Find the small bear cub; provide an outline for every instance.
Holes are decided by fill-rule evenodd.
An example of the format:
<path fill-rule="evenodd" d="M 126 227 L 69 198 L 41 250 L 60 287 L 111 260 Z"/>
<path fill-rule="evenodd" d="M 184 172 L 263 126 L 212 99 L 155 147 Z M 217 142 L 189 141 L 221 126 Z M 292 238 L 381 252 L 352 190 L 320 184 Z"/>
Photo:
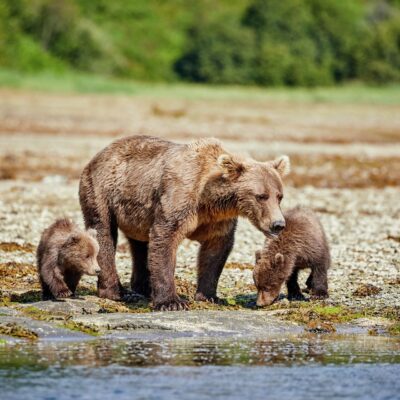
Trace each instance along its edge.
<path fill-rule="evenodd" d="M 257 306 L 267 306 L 273 303 L 279 295 L 282 284 L 286 282 L 289 300 L 305 300 L 298 283 L 298 273 L 300 269 L 310 268 L 311 272 L 306 282 L 307 288 L 313 299 L 320 299 L 328 297 L 327 271 L 331 264 L 330 252 L 326 236 L 322 226 L 316 214 L 307 208 L 296 207 L 284 213 L 286 227 L 278 236 L 272 239 L 267 239 L 262 250 L 256 252 L 256 264 L 253 275 L 254 281 L 258 292 L 257 299 Z"/>
<path fill-rule="evenodd" d="M 42 296 L 43 300 L 62 298 L 66 298 L 74 295 L 77 286 L 83 274 L 92 275 L 98 274 L 100 270 L 97 260 L 99 249 L 99 245 L 96 238 L 97 234 L 93 228 L 83 232 L 75 223 L 67 219 L 59 219 L 43 231 L 37 251 L 37 262 L 40 282 L 42 287 Z"/>

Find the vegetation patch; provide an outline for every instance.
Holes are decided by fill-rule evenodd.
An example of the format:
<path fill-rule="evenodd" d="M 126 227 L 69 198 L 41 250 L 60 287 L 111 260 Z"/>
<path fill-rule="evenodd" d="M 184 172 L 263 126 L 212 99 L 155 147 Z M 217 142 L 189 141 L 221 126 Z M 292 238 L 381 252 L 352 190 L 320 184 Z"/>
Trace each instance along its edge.
<path fill-rule="evenodd" d="M 76 322 L 72 320 L 66 320 L 66 321 L 58 326 L 61 328 L 63 328 L 78 332 L 87 334 L 93 336 L 97 336 L 99 335 L 99 331 L 97 328 L 80 323 Z"/>
<path fill-rule="evenodd" d="M 341 306 L 305 305 L 294 309 L 289 309 L 285 315 L 285 319 L 298 322 L 310 326 L 311 329 L 319 324 L 327 323 L 331 324 L 338 323 L 344 323 L 364 316 L 362 313 L 354 312 Z"/>
<path fill-rule="evenodd" d="M 251 271 L 254 267 L 254 265 L 249 263 L 245 263 L 229 262 L 231 263 L 227 263 L 224 268 L 227 269 L 234 269 L 245 270 L 250 269 Z"/>
<path fill-rule="evenodd" d="M 388 329 L 388 333 L 391 335 L 396 336 L 400 336 L 400 322 L 399 322 L 392 324 Z"/>
<path fill-rule="evenodd" d="M 363 297 L 372 296 L 376 295 L 380 293 L 382 289 L 371 284 L 362 284 L 353 292 L 353 296 L 359 297 Z"/>
<path fill-rule="evenodd" d="M 19 244 L 15 242 L 3 242 L 1 243 L 0 244 L 0 251 L 9 252 L 15 252 L 17 251 L 33 253 L 37 248 L 33 245 L 29 243 L 23 244 Z"/>
<path fill-rule="evenodd" d="M 23 288 L 27 286 L 32 287 L 38 287 L 39 283 L 37 275 L 37 270 L 36 266 L 28 263 L 8 262 L 4 263 L 0 263 L 0 282 L 3 289 L 19 288 Z"/>
<path fill-rule="evenodd" d="M 9 297 L 11 302 L 20 303 L 31 303 L 41 301 L 42 297 L 41 292 L 40 290 L 31 290 L 26 292 L 20 293 L 11 293 Z"/>
<path fill-rule="evenodd" d="M 15 323 L 9 323 L 5 324 L 0 324 L 0 334 L 13 337 L 26 339 L 33 340 L 37 340 L 38 338 L 38 334 L 33 331 L 19 325 Z"/>
<path fill-rule="evenodd" d="M 77 323 L 71 319 L 73 317 L 68 314 L 61 314 L 63 313 L 53 314 L 39 309 L 36 307 L 33 306 L 29 307 L 21 307 L 17 309 L 26 316 L 36 320 L 44 321 L 49 322 L 57 322 L 57 326 L 61 328 L 77 331 L 94 336 L 98 334 L 97 330 L 91 327 L 85 325 L 81 323 Z"/>

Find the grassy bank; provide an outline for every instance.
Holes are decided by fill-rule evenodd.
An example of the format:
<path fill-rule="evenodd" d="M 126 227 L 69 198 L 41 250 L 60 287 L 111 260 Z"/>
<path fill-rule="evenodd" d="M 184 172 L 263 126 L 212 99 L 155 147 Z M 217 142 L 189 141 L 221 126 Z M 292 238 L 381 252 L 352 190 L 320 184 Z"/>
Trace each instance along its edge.
<path fill-rule="evenodd" d="M 9 70 L 0 69 L 0 88 L 4 88 L 63 93 L 84 93 L 123 94 L 137 96 L 159 98 L 173 98 L 193 100 L 200 99 L 250 101 L 248 100 L 283 102 L 311 102 L 381 104 L 400 104 L 400 85 L 395 85 L 380 87 L 374 87 L 356 84 L 332 87 L 310 88 L 273 88 L 269 89 L 253 87 L 223 86 L 191 84 L 178 84 L 150 83 L 110 78 L 102 76 L 76 73 L 69 73 L 58 75 L 48 73 L 32 74 L 25 74 Z"/>

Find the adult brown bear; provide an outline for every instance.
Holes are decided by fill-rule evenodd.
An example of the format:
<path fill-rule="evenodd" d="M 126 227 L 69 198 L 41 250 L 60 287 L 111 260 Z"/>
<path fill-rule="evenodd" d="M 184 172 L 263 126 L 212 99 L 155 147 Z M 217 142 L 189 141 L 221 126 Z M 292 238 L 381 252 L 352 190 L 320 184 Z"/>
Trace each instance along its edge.
<path fill-rule="evenodd" d="M 222 148 L 220 142 L 214 139 L 206 139 L 187 144 L 178 144 L 148 136 L 132 136 L 115 141 L 96 155 L 85 168 L 81 176 L 79 194 L 86 227 L 96 229 L 100 246 L 98 260 L 101 270 L 98 283 L 99 296 L 116 300 L 121 298 L 122 288 L 115 268 L 115 256 L 118 228 L 126 235 L 130 244 L 133 262 L 131 286 L 135 292 L 152 297 L 154 308 L 164 310 L 175 310 L 187 308 L 186 302 L 177 296 L 174 281 L 176 253 L 179 244 L 185 237 L 199 241 L 201 245 L 198 257 L 198 282 L 196 300 L 215 300 L 218 280 L 234 242 L 234 234 L 238 216 L 247 217 L 258 229 L 266 234 L 277 233 L 284 228 L 284 219 L 280 209 L 283 188 L 281 178 L 289 172 L 289 159 L 284 156 L 274 161 L 260 162 L 230 154 Z"/>

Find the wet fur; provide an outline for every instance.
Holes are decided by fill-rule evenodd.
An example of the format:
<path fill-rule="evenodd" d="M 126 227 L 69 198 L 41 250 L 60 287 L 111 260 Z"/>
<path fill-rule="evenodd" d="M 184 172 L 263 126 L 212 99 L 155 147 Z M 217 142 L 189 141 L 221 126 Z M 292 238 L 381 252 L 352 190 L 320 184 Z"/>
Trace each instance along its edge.
<path fill-rule="evenodd" d="M 256 227 L 264 232 L 268 231 L 272 221 L 283 218 L 280 210 L 279 203 L 283 188 L 281 178 L 288 171 L 289 161 L 285 158 L 263 163 L 228 154 L 216 139 L 201 140 L 188 144 L 179 144 L 147 136 L 134 136 L 117 140 L 95 156 L 85 168 L 81 176 L 79 194 L 86 227 L 97 229 L 100 247 L 99 262 L 101 269 L 98 284 L 98 296 L 119 300 L 123 292 L 115 267 L 115 254 L 118 236 L 118 228 L 125 234 L 130 244 L 133 268 L 131 286 L 134 291 L 147 296 L 151 295 L 155 309 L 176 310 L 186 308 L 186 304 L 176 295 L 174 279 L 176 252 L 179 244 L 185 237 L 199 242 L 197 300 L 215 300 L 218 280 L 234 242 L 234 236 L 238 216 L 248 217 Z M 270 192 L 270 200 L 262 202 L 256 200 L 255 193 Z"/>
<path fill-rule="evenodd" d="M 76 288 L 83 274 L 95 275 L 99 270 L 97 259 L 99 248 L 96 238 L 96 232 L 92 230 L 86 232 L 82 230 L 70 220 L 66 219 L 59 219 L 43 232 L 37 251 L 37 262 L 40 282 L 42 289 L 42 297 L 44 300 L 70 297 L 75 294 Z"/>
<path fill-rule="evenodd" d="M 331 263 L 329 247 L 324 230 L 316 214 L 305 208 L 296 207 L 284 213 L 286 227 L 276 239 L 267 239 L 263 250 L 256 253 L 256 264 L 254 272 L 254 279 L 258 292 L 258 305 L 270 305 L 279 294 L 282 284 L 286 282 L 288 291 L 288 298 L 300 300 L 304 298 L 297 281 L 299 269 L 310 268 L 311 272 L 307 282 L 307 286 L 313 298 L 328 298 L 328 291 L 327 272 Z"/>

